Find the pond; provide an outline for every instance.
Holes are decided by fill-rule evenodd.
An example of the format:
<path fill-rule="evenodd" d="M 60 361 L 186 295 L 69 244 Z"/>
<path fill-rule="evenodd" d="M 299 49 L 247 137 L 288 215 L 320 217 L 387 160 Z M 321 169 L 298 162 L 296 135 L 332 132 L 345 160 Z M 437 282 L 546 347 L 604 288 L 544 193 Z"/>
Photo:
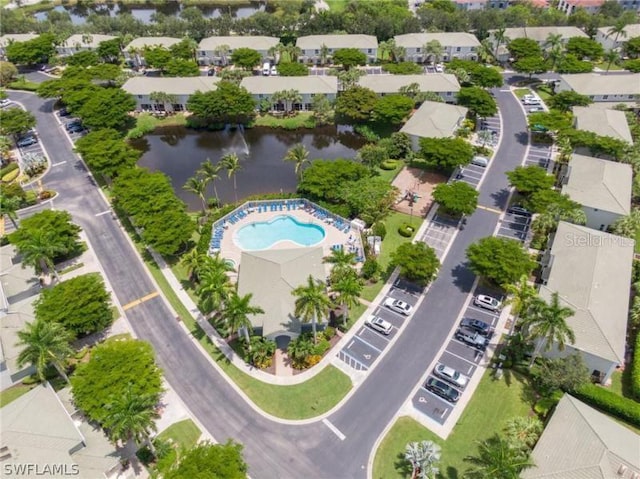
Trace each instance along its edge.
<path fill-rule="evenodd" d="M 282 161 L 288 150 L 297 143 L 303 143 L 309 152 L 309 159 L 353 158 L 364 141 L 347 126 L 328 126 L 309 130 L 286 131 L 268 128 L 228 129 L 224 131 L 209 132 L 197 131 L 181 127 L 162 128 L 131 143 L 143 152 L 139 165 L 155 171 L 161 171 L 169 176 L 177 195 L 186 202 L 191 210 L 201 209 L 201 201 L 193 194 L 183 189 L 183 185 L 193 176 L 207 158 L 216 165 L 224 154 L 234 152 L 240 157 L 241 169 L 236 175 L 237 195 L 239 200 L 250 195 L 270 193 L 287 193 L 296 191 L 297 180 L 292 163 Z M 233 182 L 223 169 L 220 179 L 215 182 L 217 192 L 222 202 L 233 202 L 235 198 Z M 213 186 L 209 185 L 208 197 L 214 197 Z"/>
<path fill-rule="evenodd" d="M 87 4 L 81 3 L 74 5 L 59 5 L 53 8 L 35 13 L 33 17 L 40 21 L 46 20 L 49 11 L 66 12 L 70 15 L 71 20 L 74 25 L 80 25 L 86 23 L 87 17 L 93 13 L 113 17 L 123 13 L 128 13 L 138 20 L 144 23 L 152 23 L 152 14 L 160 13 L 170 16 L 178 16 L 186 6 L 176 1 L 170 1 L 159 5 L 150 5 L 143 2 L 138 5 L 131 3 L 126 4 L 120 3 Z M 265 10 L 265 5 L 261 3 L 252 3 L 248 0 L 246 4 L 222 5 L 186 5 L 190 6 L 197 6 L 205 18 L 217 18 L 224 14 L 228 14 L 235 18 L 246 18 L 257 12 Z"/>

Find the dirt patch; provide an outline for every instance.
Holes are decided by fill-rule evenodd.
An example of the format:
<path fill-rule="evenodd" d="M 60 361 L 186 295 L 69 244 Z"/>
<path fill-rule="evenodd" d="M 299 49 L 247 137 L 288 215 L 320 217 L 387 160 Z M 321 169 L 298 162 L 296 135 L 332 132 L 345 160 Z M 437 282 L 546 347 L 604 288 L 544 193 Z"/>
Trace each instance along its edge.
<path fill-rule="evenodd" d="M 397 201 L 393 208 L 398 211 L 404 213 L 424 217 L 428 212 L 433 202 L 432 193 L 436 185 L 447 181 L 447 177 L 441 174 L 430 172 L 418 168 L 406 167 L 401 170 L 392 183 L 400 192 Z"/>

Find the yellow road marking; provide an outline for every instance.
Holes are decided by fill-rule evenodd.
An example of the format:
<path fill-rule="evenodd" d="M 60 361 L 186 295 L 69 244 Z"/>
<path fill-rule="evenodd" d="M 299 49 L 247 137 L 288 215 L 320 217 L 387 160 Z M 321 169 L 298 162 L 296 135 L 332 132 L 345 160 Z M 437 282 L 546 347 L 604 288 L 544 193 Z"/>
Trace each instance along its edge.
<path fill-rule="evenodd" d="M 478 208 L 481 209 L 495 213 L 499 215 L 503 214 L 502 213 L 502 211 L 496 209 L 483 206 L 479 205 Z"/>
<path fill-rule="evenodd" d="M 127 310 L 142 303 L 155 297 L 159 295 L 160 294 L 156 291 L 155 291 L 129 303 L 123 306 L 123 310 Z"/>

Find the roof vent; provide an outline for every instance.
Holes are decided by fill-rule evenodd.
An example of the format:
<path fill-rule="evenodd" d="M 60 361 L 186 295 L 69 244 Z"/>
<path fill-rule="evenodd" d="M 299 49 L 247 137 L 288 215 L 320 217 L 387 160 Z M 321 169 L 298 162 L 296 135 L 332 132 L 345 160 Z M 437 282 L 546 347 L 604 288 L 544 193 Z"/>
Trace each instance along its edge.
<path fill-rule="evenodd" d="M 623 476 L 626 472 L 627 470 L 627 466 L 623 464 L 621 464 L 618 469 L 617 471 L 617 475 L 619 476 Z"/>
<path fill-rule="evenodd" d="M 0 461 L 2 461 L 12 458 L 11 453 L 8 447 L 6 446 L 2 446 L 4 447 L 0 447 Z"/>

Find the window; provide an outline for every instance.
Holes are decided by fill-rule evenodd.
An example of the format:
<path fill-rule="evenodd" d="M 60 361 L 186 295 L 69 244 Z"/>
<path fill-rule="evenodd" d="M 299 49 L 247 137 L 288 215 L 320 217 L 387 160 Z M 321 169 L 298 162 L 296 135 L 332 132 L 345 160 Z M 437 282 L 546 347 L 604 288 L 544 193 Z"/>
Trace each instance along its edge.
<path fill-rule="evenodd" d="M 293 110 L 297 111 L 301 111 L 303 109 L 303 105 L 299 103 L 296 103 L 291 106 L 293 106 Z"/>
<path fill-rule="evenodd" d="M 368 49 L 367 52 L 367 53 L 372 54 L 373 53 L 372 49 Z"/>
<path fill-rule="evenodd" d="M 304 105 L 304 109 L 307 110 L 312 110 L 312 105 L 311 103 L 307 103 Z"/>
<path fill-rule="evenodd" d="M 150 104 L 141 104 L 140 107 L 143 110 L 147 111 L 152 109 L 152 105 Z"/>
<path fill-rule="evenodd" d="M 456 52 L 460 52 L 461 51 L 461 47 L 456 47 Z"/>
<path fill-rule="evenodd" d="M 416 53 L 421 53 L 421 48 L 419 47 L 416 48 Z"/>
<path fill-rule="evenodd" d="M 321 52 L 317 49 L 315 50 L 314 51 L 315 55 L 317 55 Z"/>
<path fill-rule="evenodd" d="M 155 104 L 154 106 L 154 110 L 157 111 L 165 111 L 165 107 L 164 104 Z"/>
<path fill-rule="evenodd" d="M 605 100 L 607 100 L 609 96 L 607 95 L 603 95 L 602 99 Z"/>
<path fill-rule="evenodd" d="M 139 99 L 142 99 L 143 97 L 143 95 L 137 95 L 138 100 Z"/>
<path fill-rule="evenodd" d="M 204 51 L 200 51 L 200 56 L 206 56 L 206 52 Z"/>
<path fill-rule="evenodd" d="M 180 104 L 173 104 L 172 107 L 173 111 L 177 112 L 180 111 L 184 111 L 184 105 Z"/>

